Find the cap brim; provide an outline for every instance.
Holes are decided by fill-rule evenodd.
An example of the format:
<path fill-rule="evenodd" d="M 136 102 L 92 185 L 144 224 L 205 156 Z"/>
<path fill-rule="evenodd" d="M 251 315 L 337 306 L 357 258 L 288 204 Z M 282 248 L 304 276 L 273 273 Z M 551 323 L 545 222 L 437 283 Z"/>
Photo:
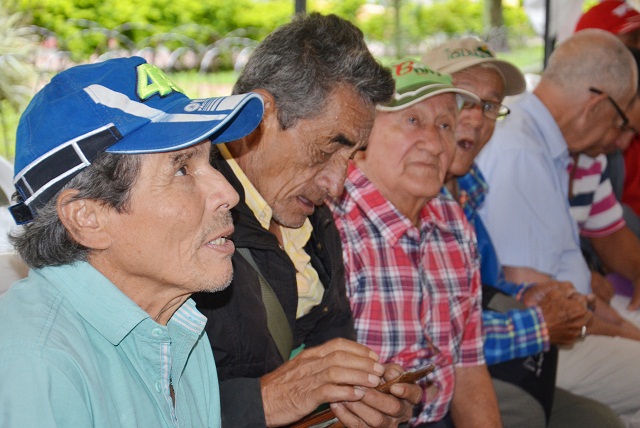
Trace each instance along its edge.
<path fill-rule="evenodd" d="M 415 98 L 411 98 L 416 94 L 419 94 L 420 89 L 413 91 L 413 94 L 402 94 L 401 97 L 411 96 L 412 97 L 402 104 L 402 100 L 400 98 L 400 104 L 395 104 L 391 106 L 379 105 L 377 106 L 377 110 L 387 112 L 402 110 L 427 99 L 439 95 L 447 93 L 454 93 L 459 95 L 464 99 L 468 101 L 476 102 L 480 101 L 479 97 L 471 92 L 460 88 L 452 87 L 447 87 L 438 89 L 419 95 Z M 423 89 L 428 89 L 428 87 L 424 87 Z M 397 103 L 398 99 L 393 102 Z"/>
<path fill-rule="evenodd" d="M 626 34 L 636 30 L 640 29 L 640 16 L 637 16 L 626 22 L 615 29 L 614 34 Z"/>
<path fill-rule="evenodd" d="M 149 123 L 128 134 L 121 140 L 109 147 L 107 151 L 113 153 L 136 154 L 173 151 L 188 147 L 209 138 L 215 144 L 236 140 L 246 136 L 256 128 L 262 119 L 263 111 L 263 101 L 260 95 L 253 93 L 243 94 L 217 98 L 191 100 L 187 98 L 182 99 L 165 112 L 149 117 Z"/>
<path fill-rule="evenodd" d="M 456 61 L 438 70 L 440 71 L 451 74 L 473 66 L 485 63 L 491 63 L 499 69 L 505 78 L 505 96 L 518 95 L 526 90 L 526 81 L 521 71 L 515 66 L 508 62 L 495 58 L 483 58 L 471 57 L 463 60 Z"/>

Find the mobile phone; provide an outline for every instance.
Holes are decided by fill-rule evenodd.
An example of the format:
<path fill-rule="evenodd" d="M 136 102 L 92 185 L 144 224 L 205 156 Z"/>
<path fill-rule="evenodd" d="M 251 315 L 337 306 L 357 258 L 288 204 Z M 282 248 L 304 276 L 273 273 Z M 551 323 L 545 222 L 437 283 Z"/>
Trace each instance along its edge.
<path fill-rule="evenodd" d="M 383 384 L 375 389 L 381 392 L 388 393 L 390 389 L 394 384 L 401 383 L 413 383 L 423 378 L 432 372 L 435 368 L 435 364 L 428 364 L 430 365 L 423 366 L 413 370 L 409 370 L 404 372 L 397 377 Z"/>
<path fill-rule="evenodd" d="M 342 426 L 335 417 L 330 408 L 308 416 L 290 426 L 290 428 L 323 428 L 328 427 L 335 428 Z M 405 371 L 395 378 L 377 387 L 376 390 L 385 393 L 389 393 L 390 388 L 395 384 L 400 383 L 412 383 L 425 377 L 435 369 L 435 364 L 428 364 L 430 365 L 420 367 L 416 369 Z"/>

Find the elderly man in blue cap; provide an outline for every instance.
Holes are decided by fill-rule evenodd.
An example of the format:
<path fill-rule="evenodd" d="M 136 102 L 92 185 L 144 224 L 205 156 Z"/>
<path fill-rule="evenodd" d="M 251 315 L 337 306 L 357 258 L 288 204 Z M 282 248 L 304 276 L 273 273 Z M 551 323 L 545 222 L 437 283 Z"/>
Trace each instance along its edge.
<path fill-rule="evenodd" d="M 29 277 L 16 283 L 0 301 L 0 427 L 121 427 L 220 427 L 221 423 L 217 373 L 211 347 L 203 331 L 206 319 L 197 311 L 189 296 L 196 291 L 217 291 L 225 288 L 231 280 L 234 245 L 227 237 L 234 231 L 229 210 L 238 202 L 238 194 L 210 163 L 212 144 L 237 139 L 252 131 L 262 119 L 263 99 L 254 93 L 221 98 L 191 100 L 159 69 L 136 56 L 74 67 L 57 75 L 34 98 L 20 120 L 17 137 L 15 175 L 18 202 L 10 209 L 16 221 L 26 227 L 11 241 L 30 268 Z"/>

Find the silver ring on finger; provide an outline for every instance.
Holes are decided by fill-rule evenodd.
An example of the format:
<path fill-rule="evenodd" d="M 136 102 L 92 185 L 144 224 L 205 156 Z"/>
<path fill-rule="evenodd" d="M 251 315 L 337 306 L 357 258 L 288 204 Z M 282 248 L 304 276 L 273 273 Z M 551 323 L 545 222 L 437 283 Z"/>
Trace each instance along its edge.
<path fill-rule="evenodd" d="M 580 334 L 580 338 L 583 339 L 586 337 L 587 333 L 587 326 L 585 325 L 584 324 L 581 328 Z"/>

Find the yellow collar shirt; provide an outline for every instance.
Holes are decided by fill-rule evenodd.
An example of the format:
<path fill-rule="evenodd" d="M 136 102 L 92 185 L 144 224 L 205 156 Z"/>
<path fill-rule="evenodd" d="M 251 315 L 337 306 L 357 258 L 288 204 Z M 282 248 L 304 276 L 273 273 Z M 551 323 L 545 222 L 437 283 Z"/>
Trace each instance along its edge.
<path fill-rule="evenodd" d="M 312 266 L 310 257 L 303 248 L 311 238 L 312 227 L 308 217 L 300 228 L 290 228 L 279 225 L 282 241 L 281 246 L 293 263 L 296 270 L 296 277 L 298 294 L 297 319 L 309 312 L 312 308 L 320 303 L 324 290 L 316 271 Z M 218 147 L 222 156 L 227 162 L 242 185 L 245 193 L 245 202 L 265 230 L 269 230 L 270 223 L 272 218 L 272 210 L 247 177 L 230 153 L 224 144 L 219 144 Z"/>

